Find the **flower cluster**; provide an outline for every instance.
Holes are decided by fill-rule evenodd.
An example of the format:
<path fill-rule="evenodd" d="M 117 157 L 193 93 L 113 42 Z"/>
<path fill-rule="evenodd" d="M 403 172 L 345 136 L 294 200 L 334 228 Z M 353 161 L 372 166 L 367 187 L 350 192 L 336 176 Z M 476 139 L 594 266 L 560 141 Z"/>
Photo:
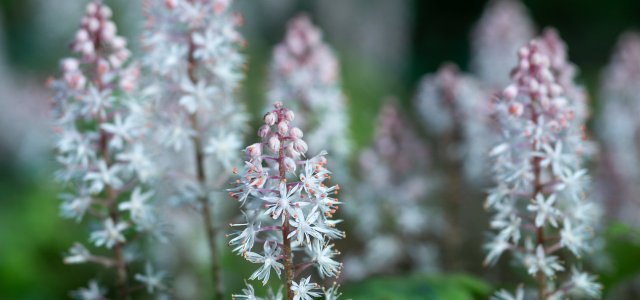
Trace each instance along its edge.
<path fill-rule="evenodd" d="M 595 282 L 593 277 L 572 266 L 572 275 L 564 282 L 555 282 L 558 274 L 567 270 L 570 264 L 568 252 L 578 259 L 592 250 L 591 239 L 599 208 L 586 197 L 588 179 L 586 170 L 581 168 L 585 146 L 583 127 L 576 120 L 580 104 L 561 77 L 566 71 L 559 67 L 567 65 L 566 54 L 559 60 L 557 43 L 551 43 L 547 32 L 543 38 L 533 40 L 518 51 L 518 63 L 512 74 L 512 82 L 502 93 L 496 104 L 496 116 L 502 132 L 501 142 L 491 150 L 490 154 L 494 159 L 494 178 L 497 184 L 490 192 L 485 206 L 495 213 L 490 224 L 495 234 L 487 245 L 488 253 L 485 263 L 493 265 L 505 251 L 510 251 L 537 281 L 539 299 L 558 299 L 571 296 L 587 298 L 599 298 L 602 286 Z M 496 295 L 497 299 L 510 299 L 515 297 L 505 292 Z M 560 251 L 568 251 L 560 257 Z M 517 293 L 523 296 L 524 290 Z"/>
<path fill-rule="evenodd" d="M 350 144 L 348 134 L 349 119 L 345 103 L 345 98 L 340 87 L 339 64 L 332 50 L 322 39 L 322 32 L 312 24 L 306 15 L 302 15 L 291 20 L 283 42 L 275 47 L 270 70 L 270 91 L 269 96 L 271 104 L 281 100 L 293 109 L 300 112 L 298 116 L 301 129 L 305 131 L 310 150 L 315 152 L 324 149 L 330 152 L 342 161 L 347 156 L 350 150 Z"/>
<path fill-rule="evenodd" d="M 146 19 L 143 43 L 146 53 L 144 64 L 151 73 L 145 84 L 145 94 L 152 99 L 151 117 L 156 128 L 154 139 L 149 142 L 162 146 L 159 161 L 165 162 L 161 190 L 170 196 L 171 204 L 184 204 L 188 207 L 195 206 L 202 215 L 209 250 L 212 275 L 217 299 L 223 299 L 223 285 L 219 262 L 217 242 L 217 219 L 222 217 L 220 201 L 225 195 L 222 191 L 226 182 L 232 175 L 232 166 L 239 162 L 243 135 L 247 121 L 247 116 L 243 107 L 237 99 L 236 93 L 244 74 L 245 58 L 240 52 L 245 42 L 238 29 L 244 20 L 231 10 L 232 0 L 199 0 L 195 1 L 175 0 L 148 0 L 143 3 Z M 186 257 L 195 257 L 189 253 Z"/>
<path fill-rule="evenodd" d="M 461 163 L 466 177 L 472 183 L 482 181 L 485 177 L 488 166 L 485 157 L 495 139 L 494 134 L 490 126 L 490 105 L 488 93 L 481 89 L 479 84 L 473 77 L 461 74 L 455 65 L 446 64 L 434 75 L 426 75 L 421 81 L 416 100 L 416 105 L 425 129 L 442 140 L 449 141 L 446 152 L 450 155 L 452 160 Z"/>
<path fill-rule="evenodd" d="M 516 0 L 491 0 L 476 26 L 472 35 L 472 60 L 471 64 L 473 72 L 491 89 L 500 89 L 509 83 L 509 73 L 512 67 L 512 63 L 519 48 L 525 45 L 534 35 L 534 26 L 523 4 Z"/>
<path fill-rule="evenodd" d="M 194 154 L 200 151 L 206 164 L 205 176 L 215 178 L 217 174 L 230 174 L 233 165 L 239 158 L 242 136 L 247 117 L 243 108 L 236 100 L 235 93 L 243 76 L 244 58 L 238 51 L 244 42 L 237 28 L 242 19 L 230 11 L 231 1 L 214 0 L 198 1 L 155 1 L 147 0 L 145 4 L 146 21 L 143 42 L 146 52 L 144 63 L 152 75 L 146 83 L 146 93 L 153 101 L 154 122 L 157 126 L 155 139 L 172 151 L 170 170 L 172 186 L 176 188 L 177 199 L 188 202 L 207 192 L 207 187 L 199 182 Z M 224 178 L 216 178 L 216 182 L 205 183 L 219 187 L 225 182 Z"/>
<path fill-rule="evenodd" d="M 640 36 L 636 33 L 628 32 L 621 36 L 611 61 L 604 74 L 601 85 L 601 98 L 603 102 L 602 114 L 598 123 L 599 135 L 603 142 L 603 165 L 606 173 L 603 177 L 605 183 L 603 193 L 609 201 L 611 213 L 634 225 L 638 225 L 637 213 L 639 209 L 636 195 L 640 195 L 640 187 L 637 183 L 640 179 L 640 170 L 636 167 L 640 165 L 640 145 L 637 138 L 640 127 L 640 122 L 637 117 L 637 113 L 640 109 L 640 87 L 637 83 L 640 78 Z"/>
<path fill-rule="evenodd" d="M 64 262 L 71 264 L 90 262 L 116 269 L 119 296 L 124 297 L 128 294 L 129 274 L 135 262 L 125 258 L 125 250 L 130 251 L 131 241 L 147 235 L 163 238 L 163 231 L 152 200 L 153 192 L 144 187 L 148 177 L 140 166 L 145 164 L 144 148 L 135 142 L 145 134 L 145 125 L 138 114 L 139 103 L 131 97 L 137 86 L 138 66 L 130 61 L 126 40 L 117 34 L 116 26 L 111 20 L 112 10 L 97 0 L 89 3 L 71 48 L 80 58 L 66 58 L 61 61 L 62 77 L 52 81 L 51 86 L 56 92 L 53 102 L 54 129 L 58 136 L 56 143 L 57 160 L 63 166 L 56 174 L 57 179 L 65 183 L 67 189 L 62 195 L 61 215 L 83 223 L 90 216 L 91 221 L 99 221 L 89 239 L 96 247 L 104 247 L 111 251 L 109 256 L 94 255 L 82 243 L 75 243 Z M 88 290 L 82 290 L 77 294 L 84 299 L 96 299 L 88 295 L 102 295 L 105 291 L 92 281 Z M 163 286 L 160 281 L 148 282 L 140 280 L 152 290 L 158 289 Z M 161 279 L 163 272 L 154 273 Z"/>
<path fill-rule="evenodd" d="M 345 260 L 345 276 L 351 279 L 359 279 L 373 273 L 393 272 L 402 263 L 406 263 L 403 258 L 410 258 L 414 269 L 418 271 L 432 271 L 437 269 L 438 250 L 434 244 L 434 239 L 438 238 L 437 232 L 444 228 L 443 221 L 437 208 L 427 203 L 427 199 L 436 186 L 428 183 L 435 181 L 426 172 L 429 168 L 429 152 L 425 144 L 411 127 L 395 102 L 390 102 L 384 105 L 380 113 L 373 147 L 364 151 L 360 157 L 360 170 L 364 177 L 359 183 L 352 199 L 344 208 L 348 215 L 353 217 L 358 235 L 365 244 L 363 254 L 349 255 Z M 408 243 L 413 246 L 405 247 Z"/>
<path fill-rule="evenodd" d="M 259 128 L 258 134 L 262 141 L 251 145 L 245 150 L 248 159 L 236 182 L 236 187 L 230 190 L 230 194 L 242 204 L 245 222 L 230 226 L 242 228 L 231 234 L 230 244 L 234 252 L 245 257 L 248 261 L 261 265 L 248 279 L 261 280 L 264 285 L 270 280 L 272 271 L 279 277 L 284 273 L 284 280 L 288 299 L 310 299 L 321 295 L 319 285 L 311 282 L 311 276 L 305 277 L 296 282 L 295 276 L 303 275 L 307 268 L 315 266 L 321 278 L 337 277 L 341 273 L 342 264 L 334 259 L 339 254 L 331 240 L 344 237 L 344 233 L 334 227 L 341 221 L 332 219 L 341 202 L 334 196 L 340 189 L 339 185 L 329 186 L 323 182 L 331 178 L 331 173 L 326 167 L 327 162 L 324 151 L 310 159 L 305 157 L 308 147 L 303 139 L 303 131 L 291 124 L 294 118 L 293 111 L 285 108 L 279 102 L 274 105 L 275 109 L 267 113 L 264 117 L 265 124 Z M 244 295 L 235 295 L 239 299 L 253 297 L 253 289 L 250 285 L 244 291 Z M 336 292 L 326 293 L 328 299 L 335 299 Z"/>

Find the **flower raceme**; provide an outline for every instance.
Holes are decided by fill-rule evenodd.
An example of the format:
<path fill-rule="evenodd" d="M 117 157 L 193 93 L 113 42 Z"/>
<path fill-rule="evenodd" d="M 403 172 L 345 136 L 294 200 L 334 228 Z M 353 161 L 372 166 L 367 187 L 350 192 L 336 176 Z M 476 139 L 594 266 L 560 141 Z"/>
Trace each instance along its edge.
<path fill-rule="evenodd" d="M 56 93 L 53 99 L 53 114 L 55 131 L 58 135 L 56 147 L 57 159 L 62 166 L 56 173 L 57 179 L 65 184 L 66 189 L 62 197 L 61 216 L 74 219 L 79 223 L 92 218 L 97 228 L 91 232 L 89 240 L 97 247 L 104 247 L 110 251 L 103 255 L 94 254 L 81 243 L 75 243 L 64 260 L 68 265 L 89 262 L 115 269 L 117 297 L 125 300 L 133 290 L 128 289 L 130 274 L 138 263 L 125 258 L 125 251 L 132 251 L 131 246 L 140 246 L 132 241 L 148 236 L 162 237 L 163 230 L 152 199 L 154 193 L 146 188 L 149 172 L 145 167 L 148 161 L 143 147 L 135 142 L 147 133 L 137 110 L 139 103 L 131 97 L 137 89 L 138 65 L 130 61 L 130 53 L 125 39 L 117 34 L 116 24 L 111 20 L 112 9 L 97 0 L 88 4 L 71 48 L 78 57 L 62 59 L 62 77 L 50 83 Z M 102 299 L 109 291 L 100 287 L 96 281 L 91 281 L 88 289 L 82 289 L 73 294 L 82 299 Z M 159 277 L 150 292 L 164 289 Z M 148 281 L 142 280 L 138 273 L 135 279 L 148 286 Z M 146 276 L 155 276 L 152 267 Z"/>
<path fill-rule="evenodd" d="M 238 29 L 243 19 L 232 10 L 233 1 L 227 0 L 144 0 L 146 19 L 143 41 L 146 52 L 144 64 L 150 72 L 147 82 L 146 90 L 152 99 L 153 123 L 156 128 L 153 143 L 159 145 L 164 174 L 162 188 L 173 202 L 188 208 L 195 206 L 199 211 L 203 220 L 210 256 L 207 262 L 188 262 L 210 264 L 216 299 L 223 299 L 224 286 L 217 244 L 218 219 L 224 218 L 224 207 L 221 201 L 225 193 L 216 193 L 232 175 L 232 168 L 240 159 L 240 150 L 247 120 L 244 108 L 235 95 L 244 76 L 245 60 L 241 50 L 245 42 Z M 179 255 L 166 255 L 174 260 L 190 260 L 198 256 L 191 253 L 179 253 Z M 180 211 L 174 211 L 172 217 L 180 218 Z M 191 218 L 187 221 L 192 228 L 201 224 L 193 225 Z M 193 249 L 189 245 L 175 250 L 182 249 Z M 175 261 L 174 265 L 181 265 L 181 261 Z"/>
<path fill-rule="evenodd" d="M 324 149 L 332 153 L 333 157 L 343 160 L 347 158 L 351 147 L 348 134 L 349 119 L 345 98 L 340 86 L 340 66 L 339 62 L 330 46 L 323 39 L 323 32 L 312 23 L 307 15 L 299 15 L 290 21 L 283 41 L 275 47 L 269 73 L 269 98 L 271 103 L 283 100 L 284 104 L 299 112 L 297 117 L 300 128 L 305 131 L 310 151 L 317 151 Z"/>
<path fill-rule="evenodd" d="M 512 73 L 512 82 L 502 93 L 496 104 L 496 117 L 502 132 L 501 142 L 489 153 L 494 159 L 494 178 L 497 184 L 490 192 L 485 205 L 495 213 L 490 224 L 495 233 L 492 239 L 487 245 L 488 253 L 485 264 L 494 264 L 503 253 L 509 250 L 538 282 L 538 299 L 558 299 L 570 296 L 596 298 L 600 295 L 601 285 L 595 282 L 593 277 L 574 267 L 572 273 L 565 282 L 556 282 L 558 274 L 567 270 L 571 262 L 568 255 L 559 255 L 564 248 L 577 259 L 592 251 L 591 238 L 597 216 L 596 206 L 586 198 L 587 184 L 586 171 L 581 168 L 586 145 L 580 116 L 578 111 L 582 109 L 583 101 L 570 91 L 572 82 L 559 76 L 567 72 L 566 52 L 559 56 L 557 45 L 560 41 L 554 31 L 546 31 L 543 38 L 533 40 L 518 51 L 518 64 Z M 494 299 L 510 299 L 511 295 L 502 290 Z M 520 290 L 515 294 L 522 298 L 526 291 Z"/>
<path fill-rule="evenodd" d="M 236 181 L 236 187 L 230 190 L 230 195 L 241 203 L 245 222 L 230 225 L 239 229 L 229 235 L 233 251 L 253 263 L 261 265 L 250 277 L 251 280 L 261 280 L 264 285 L 270 281 L 272 272 L 279 278 L 283 272 L 288 299 L 309 299 L 320 295 L 320 285 L 311 282 L 311 274 L 305 276 L 307 267 L 315 267 L 320 278 L 338 277 L 343 265 L 334 259 L 339 253 L 330 241 L 346 236 L 334 226 L 341 221 L 331 219 L 341 204 L 335 196 L 340 190 L 339 185 L 327 186 L 324 181 L 331 179 L 331 173 L 326 167 L 326 152 L 322 151 L 316 156 L 310 158 L 306 157 L 307 145 L 303 138 L 303 131 L 291 125 L 295 114 L 278 102 L 274 105 L 275 109 L 264 115 L 264 123 L 257 132 L 262 141 L 249 146 L 245 150 L 247 160 L 243 169 L 237 172 L 239 177 Z M 238 299 L 255 297 L 253 287 L 249 285 L 241 295 L 233 295 Z M 334 288 L 327 290 L 331 299 L 337 298 L 338 293 Z M 303 277 L 298 281 L 294 278 Z"/>

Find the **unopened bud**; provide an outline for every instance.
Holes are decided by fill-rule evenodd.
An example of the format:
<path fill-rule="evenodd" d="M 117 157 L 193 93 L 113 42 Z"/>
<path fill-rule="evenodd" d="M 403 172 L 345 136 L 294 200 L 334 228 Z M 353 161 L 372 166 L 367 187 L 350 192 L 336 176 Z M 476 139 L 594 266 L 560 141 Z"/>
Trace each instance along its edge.
<path fill-rule="evenodd" d="M 296 171 L 296 165 L 295 161 L 291 158 L 289 157 L 285 157 L 284 160 L 285 170 L 292 173 Z"/>
<path fill-rule="evenodd" d="M 268 143 L 268 145 L 269 149 L 273 152 L 277 152 L 279 151 L 281 142 L 280 141 L 277 135 L 273 135 L 269 138 Z"/>
<path fill-rule="evenodd" d="M 503 98 L 508 101 L 510 101 L 514 99 L 517 95 L 518 91 L 517 86 L 512 84 L 503 90 Z"/>
<path fill-rule="evenodd" d="M 264 119 L 266 125 L 270 126 L 274 125 L 277 120 L 277 117 L 275 113 L 271 112 L 265 114 Z"/>
<path fill-rule="evenodd" d="M 293 142 L 294 146 L 294 149 L 298 152 L 303 154 L 307 152 L 308 148 L 307 144 L 301 139 L 297 139 Z"/>
<path fill-rule="evenodd" d="M 293 111 L 288 109 L 287 111 L 286 109 L 285 116 L 286 120 L 291 122 L 292 121 L 293 121 L 295 116 Z"/>
<path fill-rule="evenodd" d="M 282 121 L 277 124 L 278 129 L 278 133 L 282 135 L 286 135 L 288 132 L 289 128 L 289 124 L 285 121 Z"/>
<path fill-rule="evenodd" d="M 523 114 L 523 110 L 524 108 L 521 102 L 513 102 L 509 107 L 509 113 L 514 116 L 517 117 L 521 116 Z"/>
<path fill-rule="evenodd" d="M 260 127 L 258 131 L 258 136 L 262 138 L 264 138 L 268 136 L 270 132 L 270 126 L 266 124 Z"/>
<path fill-rule="evenodd" d="M 262 155 L 262 144 L 260 143 L 254 143 L 246 148 L 246 152 L 250 157 L 254 158 L 259 156 Z"/>
<path fill-rule="evenodd" d="M 293 138 L 295 139 L 299 139 L 303 137 L 303 131 L 296 127 L 292 127 L 289 131 L 289 135 Z"/>

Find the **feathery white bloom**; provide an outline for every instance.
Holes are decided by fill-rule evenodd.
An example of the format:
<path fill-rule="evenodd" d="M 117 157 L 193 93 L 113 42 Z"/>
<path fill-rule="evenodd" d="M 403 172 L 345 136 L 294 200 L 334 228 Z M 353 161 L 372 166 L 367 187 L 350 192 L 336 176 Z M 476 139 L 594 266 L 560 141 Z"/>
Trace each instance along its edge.
<path fill-rule="evenodd" d="M 107 291 L 103 288 L 98 285 L 97 281 L 93 280 L 89 282 L 89 286 L 85 288 L 82 288 L 72 292 L 72 295 L 76 298 L 80 300 L 105 300 L 107 299 L 105 295 Z"/>
<path fill-rule="evenodd" d="M 322 295 L 318 292 L 314 290 L 318 290 L 318 284 L 310 282 L 311 277 L 306 277 L 308 278 L 301 279 L 300 282 L 293 282 L 291 289 L 294 293 L 293 300 L 311 300 L 316 297 L 320 297 Z"/>
<path fill-rule="evenodd" d="M 112 247 L 117 243 L 121 243 L 126 241 L 125 237 L 122 232 L 122 231 L 128 228 L 128 224 L 124 222 L 120 222 L 116 224 L 114 222 L 110 217 L 104 221 L 104 226 L 102 230 L 98 230 L 91 233 L 90 240 L 97 246 L 104 246 L 108 248 Z"/>
<path fill-rule="evenodd" d="M 252 280 L 257 279 L 262 281 L 264 286 L 268 281 L 270 276 L 270 272 L 272 268 L 276 273 L 279 278 L 282 270 L 285 266 L 277 260 L 280 260 L 281 250 L 277 245 L 272 245 L 273 243 L 266 241 L 263 246 L 264 250 L 263 255 L 253 252 L 247 252 L 245 255 L 246 259 L 254 263 L 259 263 L 263 264 L 260 268 L 253 273 L 249 279 Z"/>
<path fill-rule="evenodd" d="M 145 274 L 136 274 L 135 277 L 136 280 L 142 282 L 145 286 L 149 294 L 153 294 L 156 291 L 161 291 L 167 288 L 163 283 L 164 278 L 166 277 L 166 272 L 162 271 L 155 272 L 151 264 L 148 261 L 145 266 Z"/>

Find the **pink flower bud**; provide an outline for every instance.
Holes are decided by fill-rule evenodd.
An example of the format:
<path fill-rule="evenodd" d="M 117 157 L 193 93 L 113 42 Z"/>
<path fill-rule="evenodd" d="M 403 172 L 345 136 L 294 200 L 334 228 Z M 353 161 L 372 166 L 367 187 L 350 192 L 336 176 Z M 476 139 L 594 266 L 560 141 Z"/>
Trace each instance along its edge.
<path fill-rule="evenodd" d="M 101 31 L 101 36 L 104 41 L 109 42 L 116 36 L 117 29 L 114 23 L 110 21 L 105 23 Z"/>
<path fill-rule="evenodd" d="M 521 116 L 523 113 L 524 108 L 522 104 L 519 102 L 513 102 L 509 107 L 509 113 L 514 116 L 517 117 Z"/>
<path fill-rule="evenodd" d="M 77 60 L 73 58 L 67 58 L 63 59 L 61 64 L 64 72 L 70 72 L 78 70 L 78 68 L 79 64 Z"/>
<path fill-rule="evenodd" d="M 268 146 L 271 151 L 275 153 L 279 151 L 281 143 L 277 135 L 273 135 L 269 138 L 268 142 Z"/>
<path fill-rule="evenodd" d="M 295 116 L 293 111 L 288 109 L 287 109 L 285 113 L 285 119 L 288 121 L 293 121 Z"/>
<path fill-rule="evenodd" d="M 289 143 L 286 148 L 285 150 L 286 154 L 286 156 L 296 159 L 300 157 L 300 153 L 299 152 L 295 150 L 293 143 Z"/>
<path fill-rule="evenodd" d="M 277 124 L 278 129 L 278 133 L 281 135 L 286 135 L 288 132 L 289 128 L 289 124 L 285 121 L 282 121 Z"/>
<path fill-rule="evenodd" d="M 295 139 L 299 139 L 303 137 L 303 131 L 296 127 L 292 127 L 289 131 L 289 135 L 293 138 Z"/>
<path fill-rule="evenodd" d="M 93 43 L 89 41 L 82 43 L 81 47 L 80 49 L 83 55 L 91 57 L 95 54 L 95 49 Z"/>
<path fill-rule="evenodd" d="M 173 9 L 177 6 L 177 0 L 165 0 L 165 5 L 168 9 L 172 10 Z"/>
<path fill-rule="evenodd" d="M 262 144 L 260 143 L 254 143 L 246 148 L 246 150 L 245 150 L 248 155 L 253 158 L 260 157 L 258 156 L 262 155 Z"/>
<path fill-rule="evenodd" d="M 274 105 L 275 109 L 279 109 L 283 107 L 283 103 L 279 101 L 275 102 Z"/>
<path fill-rule="evenodd" d="M 268 136 L 270 132 L 270 126 L 266 124 L 260 127 L 258 131 L 258 136 L 262 138 L 264 138 Z"/>
<path fill-rule="evenodd" d="M 528 48 L 523 46 L 518 51 L 518 56 L 520 59 L 524 59 L 529 56 L 530 52 Z"/>
<path fill-rule="evenodd" d="M 286 171 L 291 172 L 293 172 L 292 173 L 296 171 L 296 164 L 294 160 L 290 157 L 285 157 L 284 160 L 285 167 Z"/>
<path fill-rule="evenodd" d="M 87 14 L 93 15 L 94 14 L 97 12 L 97 8 L 98 8 L 97 4 L 95 2 L 91 2 L 87 5 L 86 10 Z"/>
<path fill-rule="evenodd" d="M 510 101 L 514 99 L 517 96 L 518 90 L 516 85 L 512 84 L 505 88 L 502 94 L 503 94 L 503 98 L 508 101 Z"/>
<path fill-rule="evenodd" d="M 87 31 L 84 29 L 80 29 L 76 34 L 75 39 L 76 43 L 82 43 L 88 40 L 89 39 L 89 35 Z"/>
<path fill-rule="evenodd" d="M 277 117 L 275 113 L 271 112 L 265 114 L 264 119 L 266 125 L 270 126 L 274 125 L 277 120 Z"/>
<path fill-rule="evenodd" d="M 101 58 L 98 62 L 97 67 L 97 72 L 99 76 L 104 76 L 109 70 L 110 69 L 109 64 L 106 60 L 102 59 Z"/>
<path fill-rule="evenodd" d="M 301 139 L 297 139 L 293 142 L 294 148 L 297 152 L 298 152 L 303 154 L 307 152 L 308 148 L 307 144 Z"/>
<path fill-rule="evenodd" d="M 106 19 L 111 18 L 112 14 L 112 10 L 107 6 L 103 5 L 100 9 L 99 14 L 103 19 Z"/>
<path fill-rule="evenodd" d="M 113 38 L 112 43 L 111 43 L 114 49 L 119 50 L 123 49 L 127 46 L 127 42 L 126 41 L 123 37 L 117 36 Z"/>
<path fill-rule="evenodd" d="M 99 29 L 100 25 L 100 23 L 98 19 L 94 18 L 89 18 L 87 26 L 89 31 L 91 32 L 95 32 Z"/>

